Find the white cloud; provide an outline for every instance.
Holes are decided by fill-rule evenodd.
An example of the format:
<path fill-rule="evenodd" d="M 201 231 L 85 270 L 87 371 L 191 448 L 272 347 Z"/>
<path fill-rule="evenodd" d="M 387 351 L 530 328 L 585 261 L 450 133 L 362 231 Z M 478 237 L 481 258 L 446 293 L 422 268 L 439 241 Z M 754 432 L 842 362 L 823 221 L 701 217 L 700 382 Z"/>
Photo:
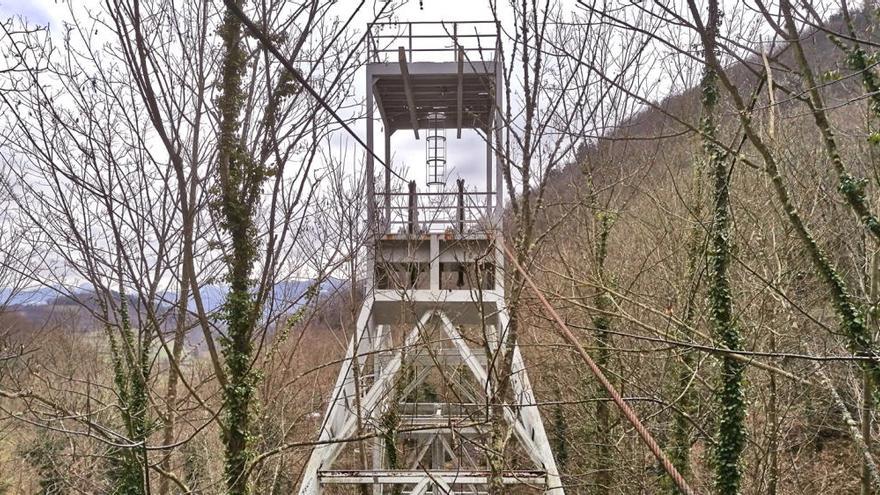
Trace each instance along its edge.
<path fill-rule="evenodd" d="M 49 0 L 2 0 L 0 3 L 0 18 L 20 16 L 32 24 L 46 25 L 47 24 L 54 24 L 56 19 L 52 12 L 59 9 L 60 6 L 57 0 L 54 6 Z"/>

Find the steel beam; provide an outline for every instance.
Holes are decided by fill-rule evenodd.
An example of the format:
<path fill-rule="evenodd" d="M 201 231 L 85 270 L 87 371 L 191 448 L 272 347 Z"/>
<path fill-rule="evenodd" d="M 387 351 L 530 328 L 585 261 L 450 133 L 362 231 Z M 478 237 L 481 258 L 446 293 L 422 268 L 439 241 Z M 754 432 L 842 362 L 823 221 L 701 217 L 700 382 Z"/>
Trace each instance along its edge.
<path fill-rule="evenodd" d="M 460 470 L 431 470 L 413 471 L 391 470 L 323 470 L 318 472 L 318 476 L 323 484 L 360 484 L 369 483 L 392 484 L 406 484 L 419 483 L 426 479 L 429 483 L 441 480 L 449 485 L 478 484 L 487 484 L 490 475 L 489 471 L 481 470 L 476 471 Z M 510 471 L 503 473 L 502 482 L 509 485 L 524 484 L 544 485 L 545 481 L 545 473 L 541 471 L 520 470 L 522 471 Z"/>
<path fill-rule="evenodd" d="M 351 438 L 357 423 L 357 415 L 351 411 L 350 404 L 337 401 L 331 402 L 327 416 L 332 421 L 337 424 L 341 422 L 342 426 L 337 429 L 323 427 L 319 439 L 322 443 L 314 449 L 304 471 L 300 495 L 320 495 L 320 484 L 318 480 L 318 469 L 334 462 L 345 442 L 341 441 Z M 384 367 L 374 383 L 361 401 L 362 410 L 358 412 L 364 420 L 371 420 L 384 401 L 388 396 L 388 392 L 394 385 L 393 381 L 401 366 L 402 353 L 398 349 L 390 362 Z M 433 311 L 424 314 L 405 339 L 404 348 L 412 347 L 423 334 L 423 328 L 433 315 Z M 349 373 L 342 371 L 333 397 L 346 396 L 340 393 L 341 384 L 346 382 Z M 371 308 L 371 301 L 367 301 L 364 308 Z M 355 346 L 354 340 L 349 351 Z"/>
<path fill-rule="evenodd" d="M 379 111 L 379 113 L 385 129 L 385 134 L 390 136 L 394 131 L 393 124 L 389 119 L 386 113 L 380 94 L 376 89 L 375 85 L 376 83 L 374 81 L 373 86 L 372 96 L 375 101 L 375 104 Z M 386 165 L 390 166 L 390 164 L 386 156 Z"/>
<path fill-rule="evenodd" d="M 519 417 L 515 415 L 509 406 L 505 405 L 503 409 L 504 420 L 512 427 L 523 448 L 536 465 L 544 466 L 549 462 L 555 467 L 555 461 L 545 459 L 545 453 L 541 447 L 534 442 L 531 431 L 521 422 Z M 465 364 L 470 368 L 475 377 L 485 388 L 486 393 L 489 394 L 489 384 L 487 371 L 479 362 L 473 352 L 445 314 L 439 313 L 445 329 L 451 341 L 460 351 L 464 359 Z"/>
<path fill-rule="evenodd" d="M 404 89 L 407 101 L 411 123 L 414 133 L 416 139 L 419 139 L 419 128 L 414 96 L 413 94 L 407 62 L 405 49 L 400 46 L 398 51 L 401 77 L 403 81 Z"/>
<path fill-rule="evenodd" d="M 464 87 L 463 69 L 464 63 L 464 50 L 459 45 L 458 52 L 458 69 L 457 80 L 458 84 L 457 89 L 457 138 L 460 139 L 462 135 L 463 109 Z"/>

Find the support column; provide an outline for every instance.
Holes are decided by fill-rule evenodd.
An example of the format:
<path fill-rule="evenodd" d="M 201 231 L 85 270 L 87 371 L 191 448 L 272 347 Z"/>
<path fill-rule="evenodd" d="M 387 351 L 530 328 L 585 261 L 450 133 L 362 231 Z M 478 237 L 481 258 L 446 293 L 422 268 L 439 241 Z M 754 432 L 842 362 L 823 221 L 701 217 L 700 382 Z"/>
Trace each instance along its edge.
<path fill-rule="evenodd" d="M 486 127 L 486 212 L 487 222 L 494 222 L 493 207 L 493 191 L 492 162 L 493 143 L 494 135 L 491 125 Z"/>
<path fill-rule="evenodd" d="M 374 239 L 377 225 L 376 220 L 374 157 L 372 151 L 366 155 L 366 183 L 367 205 L 367 229 L 369 239 Z M 366 132 L 366 143 L 369 150 L 374 150 L 374 118 L 373 77 L 369 67 L 366 68 L 366 105 L 367 109 Z M 366 275 L 365 290 L 370 294 L 374 288 L 375 255 L 375 242 L 367 242 L 366 265 L 369 269 Z"/>
<path fill-rule="evenodd" d="M 465 220 L 466 222 L 466 217 L 465 213 L 466 205 L 464 197 L 464 179 L 457 179 L 456 183 L 457 185 L 457 198 L 456 221 L 456 229 L 459 235 L 463 235 L 466 231 Z"/>
<path fill-rule="evenodd" d="M 381 435 L 377 435 L 373 440 L 373 460 L 374 470 L 383 470 L 383 460 L 384 442 L 382 439 Z M 384 491 L 384 486 L 377 483 L 373 484 L 372 491 L 373 495 L 383 495 Z"/>
<path fill-rule="evenodd" d="M 439 234 L 430 234 L 430 252 L 429 256 L 430 270 L 430 290 L 440 290 L 440 265 Z"/>
<path fill-rule="evenodd" d="M 496 196 L 495 213 L 496 221 L 500 221 L 502 215 L 504 183 L 502 177 L 502 148 L 501 144 L 503 124 L 501 111 L 503 102 L 501 89 L 502 85 L 501 65 L 496 59 L 495 66 L 495 102 L 494 119 L 493 117 L 495 138 L 494 142 L 496 147 L 495 154 L 495 176 L 497 182 L 495 192 Z"/>
<path fill-rule="evenodd" d="M 385 140 L 384 157 L 386 165 L 384 173 L 385 194 L 384 201 L 386 225 L 386 229 L 390 230 L 391 212 L 391 143 L 391 136 L 392 132 L 389 127 L 388 123 L 386 123 L 385 130 Z"/>
<path fill-rule="evenodd" d="M 431 461 L 432 469 L 437 470 L 445 469 L 443 463 L 445 455 L 440 435 L 436 435 L 433 441 L 431 456 Z M 432 493 L 437 493 L 435 494 L 443 493 L 440 488 L 440 484 L 434 483 Z"/>
<path fill-rule="evenodd" d="M 503 241 L 503 237 L 500 233 L 503 213 L 503 197 L 504 183 L 502 171 L 503 149 L 502 142 L 502 130 L 505 124 L 502 119 L 502 73 L 503 67 L 496 57 L 495 66 L 495 105 L 493 123 L 495 154 L 495 175 L 496 183 L 495 193 L 496 199 L 493 219 L 498 228 L 497 238 L 495 248 L 495 267 L 496 271 L 495 290 L 504 290 L 504 255 L 501 246 L 497 244 L 498 240 Z"/>
<path fill-rule="evenodd" d="M 376 345 L 373 350 L 374 354 L 373 368 L 374 376 L 378 377 L 382 375 L 385 363 L 388 363 L 392 359 L 393 351 L 392 352 L 393 345 L 390 326 L 383 324 L 375 325 L 376 329 Z M 371 453 L 373 468 L 375 470 L 381 470 L 385 468 L 385 442 L 382 435 L 376 435 L 371 441 L 372 452 Z M 384 495 L 384 485 L 377 483 L 372 485 L 372 495 Z"/>
<path fill-rule="evenodd" d="M 375 175 L 374 173 L 375 161 L 372 153 L 367 153 L 366 160 L 366 186 L 368 198 L 368 211 L 367 213 L 369 225 L 373 228 L 375 217 Z M 368 67 L 367 72 L 366 97 L 366 105 L 367 109 L 366 118 L 366 143 L 369 150 L 374 150 L 374 106 L 372 76 Z"/>

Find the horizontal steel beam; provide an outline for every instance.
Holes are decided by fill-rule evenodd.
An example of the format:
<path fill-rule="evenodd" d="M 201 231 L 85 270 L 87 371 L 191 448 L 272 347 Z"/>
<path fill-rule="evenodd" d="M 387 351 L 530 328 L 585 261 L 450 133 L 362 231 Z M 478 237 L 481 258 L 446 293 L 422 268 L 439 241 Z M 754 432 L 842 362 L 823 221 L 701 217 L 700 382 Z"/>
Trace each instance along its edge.
<path fill-rule="evenodd" d="M 489 471 L 476 471 L 460 470 L 438 471 L 362 470 L 327 470 L 318 472 L 318 477 L 323 484 L 363 484 L 367 483 L 392 484 L 409 484 L 416 483 L 425 478 L 441 479 L 451 485 L 471 484 L 478 485 L 487 484 L 490 475 Z M 544 484 L 546 473 L 542 471 L 504 471 L 502 479 L 504 484 Z"/>
<path fill-rule="evenodd" d="M 419 139 L 419 129 L 417 113 L 417 109 L 414 98 L 408 69 L 405 49 L 403 47 L 399 47 L 398 53 L 399 57 L 400 72 L 403 81 L 403 85 L 410 117 L 411 125 L 416 139 Z"/>
<path fill-rule="evenodd" d="M 444 26 L 456 24 L 462 25 L 465 24 L 497 24 L 496 21 L 490 20 L 457 20 L 455 21 L 404 21 L 382 22 L 372 22 L 368 23 L 368 26 L 392 26 L 399 27 L 409 25 L 439 25 Z"/>

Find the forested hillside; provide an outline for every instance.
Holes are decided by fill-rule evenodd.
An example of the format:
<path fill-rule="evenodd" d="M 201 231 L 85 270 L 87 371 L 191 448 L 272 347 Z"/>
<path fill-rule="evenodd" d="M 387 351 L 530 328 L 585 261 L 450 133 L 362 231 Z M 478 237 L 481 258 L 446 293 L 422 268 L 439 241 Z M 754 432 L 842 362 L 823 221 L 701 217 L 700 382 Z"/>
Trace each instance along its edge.
<path fill-rule="evenodd" d="M 868 328 L 867 339 L 875 337 L 876 269 L 875 240 L 845 194 L 851 186 L 869 203 L 878 184 L 874 93 L 854 66 L 852 45 L 840 40 L 849 23 L 839 12 L 799 40 L 825 102 L 825 110 L 846 175 L 837 172 L 822 132 L 811 113 L 800 67 L 786 42 L 758 51 L 723 68 L 745 102 L 750 125 L 775 162 L 772 172 L 736 115 L 742 111 L 724 89 L 719 90 L 719 143 L 727 160 L 730 201 L 730 293 L 743 353 L 736 357 L 745 365 L 741 404 L 745 408 L 742 493 L 858 493 L 862 478 L 866 493 L 875 493 L 863 462 L 865 449 L 872 451 L 873 381 L 861 358 L 874 352 L 859 349 L 841 318 L 834 291 L 809 251 L 818 249 Z M 703 89 L 698 84 L 660 101 L 641 100 L 642 110 L 580 152 L 578 158 L 549 182 L 540 222 L 549 229 L 533 268 L 572 328 L 578 328 L 625 395 L 649 418 L 671 455 L 692 477 L 699 492 L 712 492 L 719 409 L 732 405 L 718 402 L 720 362 L 727 346 L 713 330 L 710 290 L 714 179 L 701 143 Z M 593 486 L 584 493 L 655 493 L 665 486 L 655 461 L 640 448 L 633 430 L 616 418 L 603 392 L 577 359 L 546 351 L 549 323 L 537 305 L 530 317 L 535 357 L 531 363 L 541 375 L 544 396 L 559 402 L 548 410 L 558 434 L 556 445 L 574 482 L 609 484 L 608 491 Z M 876 18 L 871 10 L 852 13 L 852 32 L 873 47 Z M 794 212 L 808 228 L 814 244 L 800 238 L 788 212 Z M 781 202 L 773 177 L 785 185 L 788 203 Z"/>

